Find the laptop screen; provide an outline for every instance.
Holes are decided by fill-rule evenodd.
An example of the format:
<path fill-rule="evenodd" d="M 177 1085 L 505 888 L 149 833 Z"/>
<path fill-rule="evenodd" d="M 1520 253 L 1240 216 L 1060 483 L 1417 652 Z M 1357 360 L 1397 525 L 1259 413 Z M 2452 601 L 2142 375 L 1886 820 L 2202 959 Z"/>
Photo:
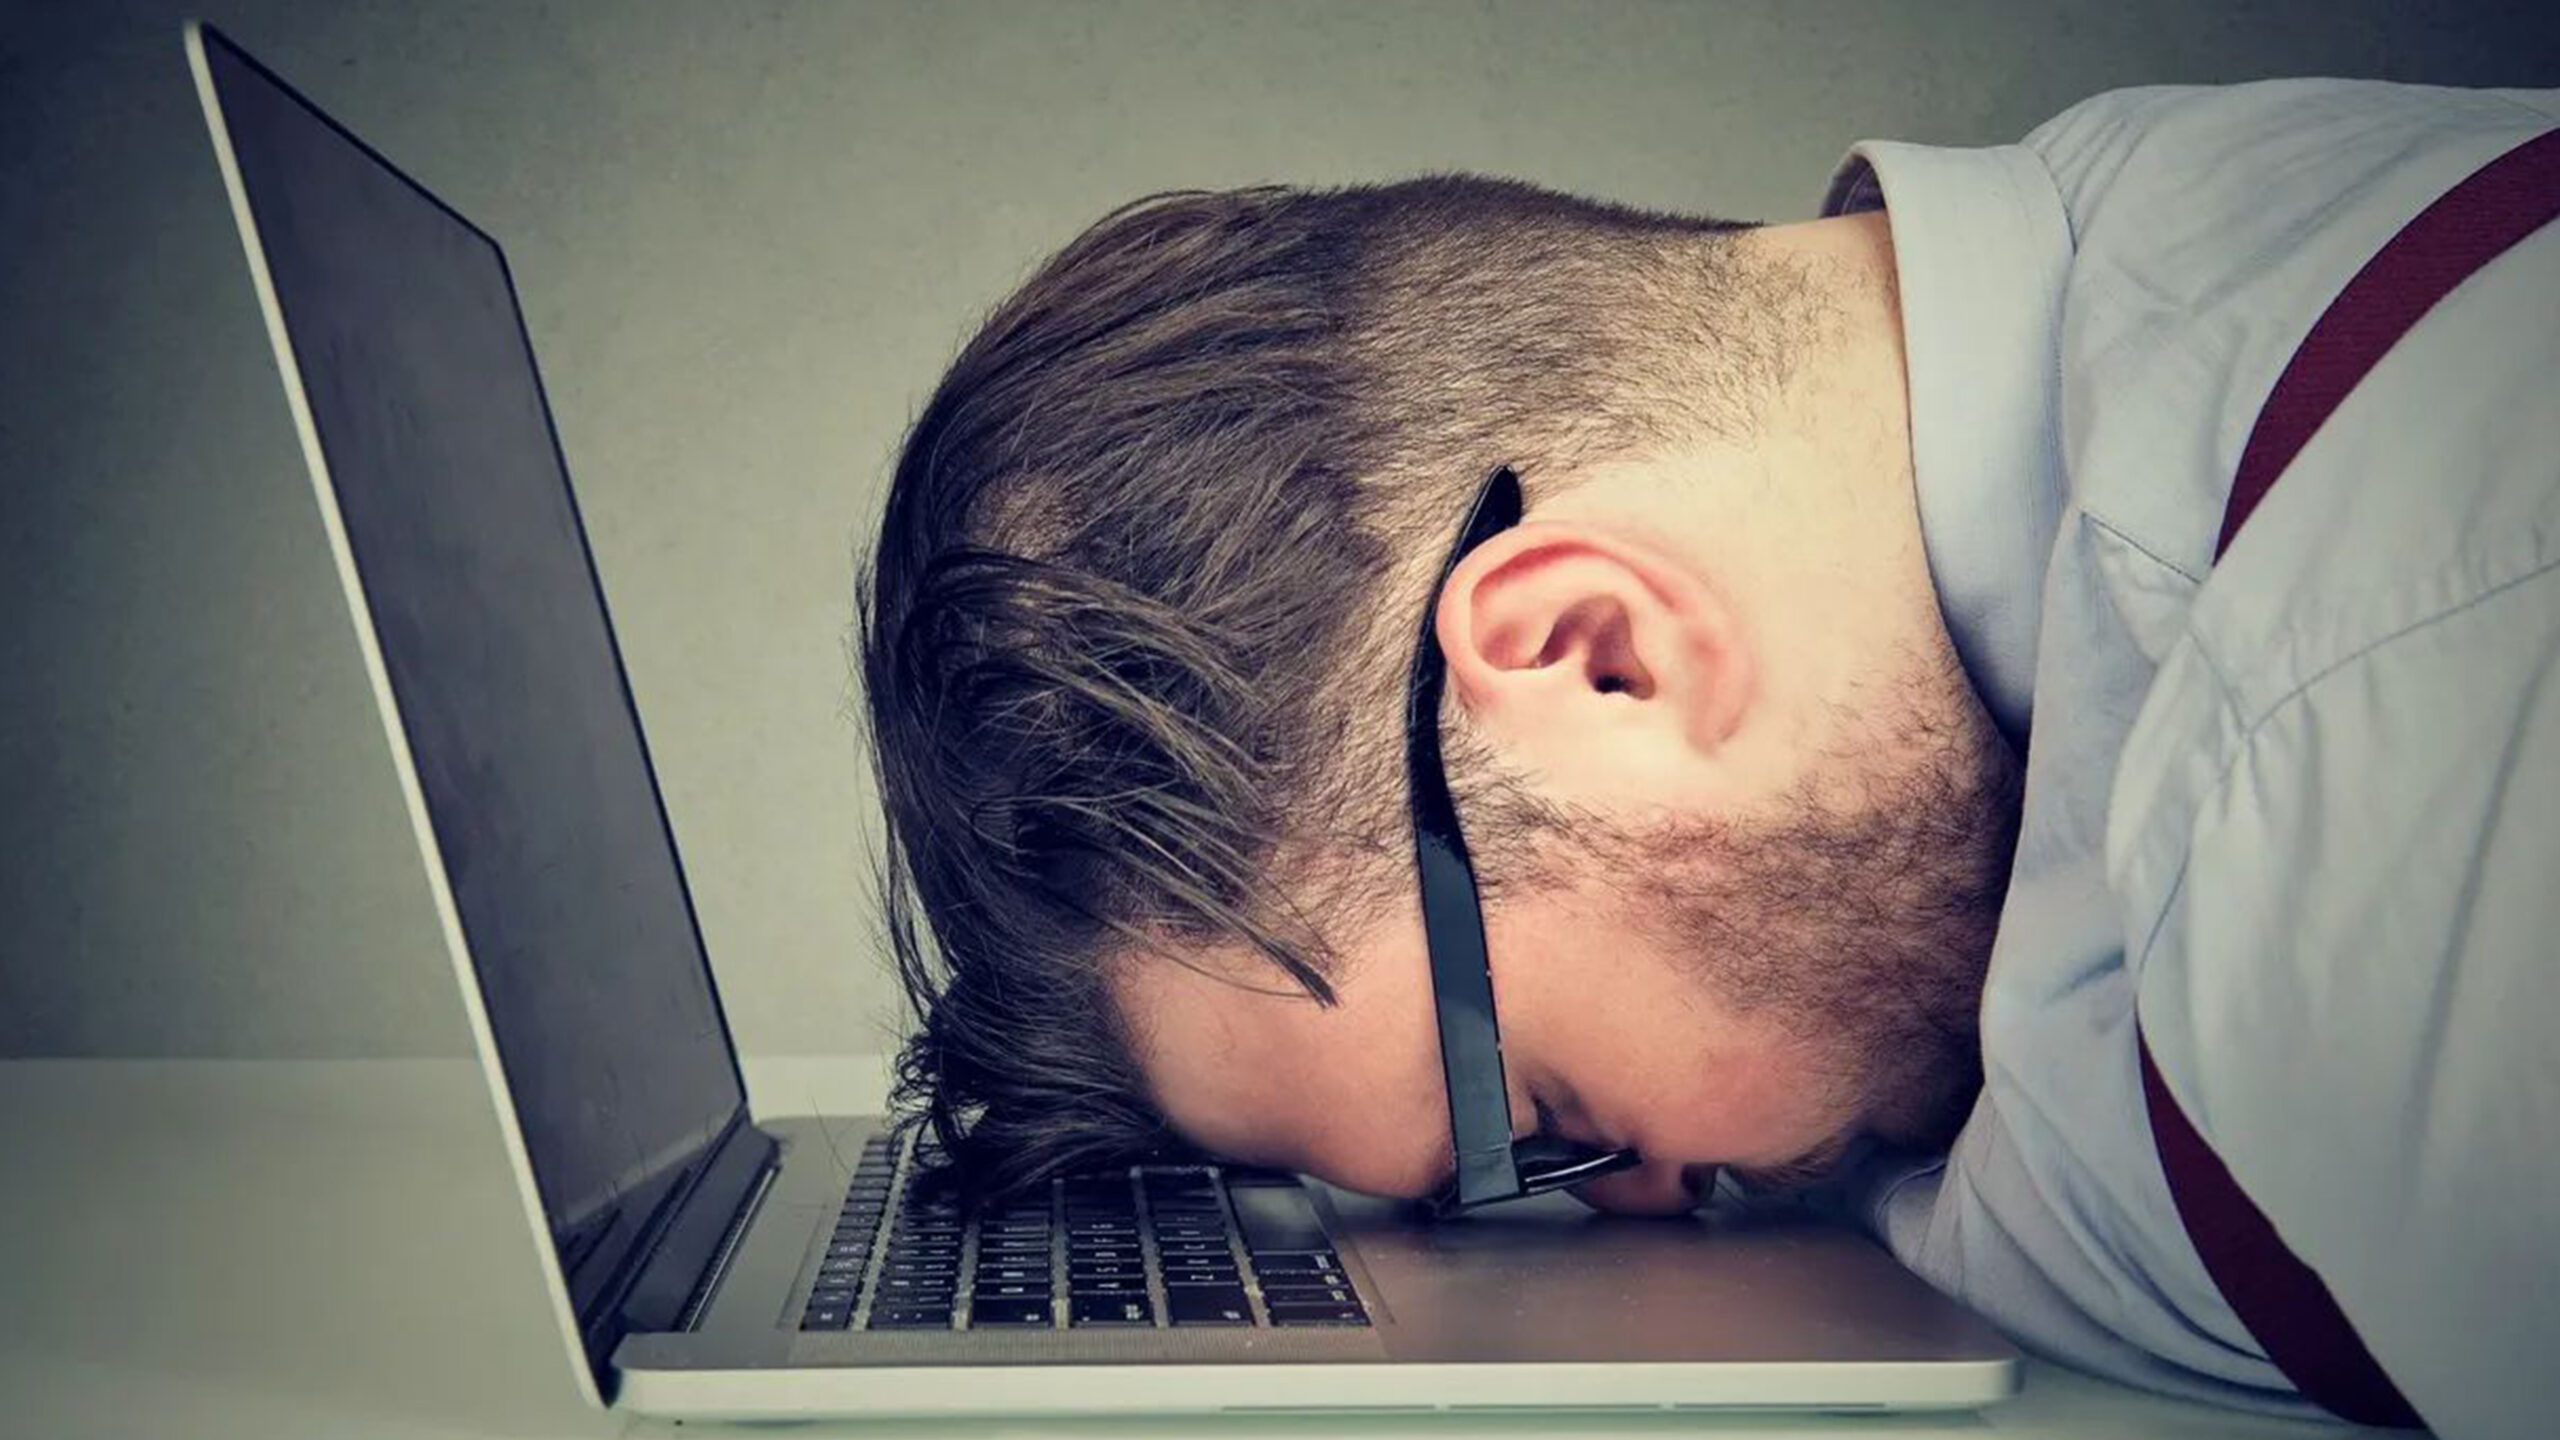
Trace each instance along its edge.
<path fill-rule="evenodd" d="M 497 245 L 306 104 L 207 27 L 205 59 L 362 593 L 361 615 L 376 640 L 552 1236 L 582 1316 L 673 1183 L 742 1105 L 743 1087 L 506 265 Z"/>

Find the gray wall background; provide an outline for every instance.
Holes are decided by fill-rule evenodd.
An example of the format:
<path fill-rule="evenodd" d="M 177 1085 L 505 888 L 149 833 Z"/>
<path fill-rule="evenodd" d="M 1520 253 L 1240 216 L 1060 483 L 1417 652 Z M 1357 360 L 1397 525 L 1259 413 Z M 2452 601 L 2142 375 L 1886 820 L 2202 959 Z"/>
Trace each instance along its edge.
<path fill-rule="evenodd" d="M 1485 170 L 1638 203 L 1776 221 L 1811 218 L 1835 160 L 1860 137 L 2005 144 L 2076 99 L 2113 86 L 2320 74 L 2501 87 L 2560 83 L 2560 45 L 2538 7 L 2401 0 L 1689 3 L 593 4 L 226 1 L 202 11 L 502 241 L 511 257 L 707 937 L 742 1049 L 763 1055 L 878 1051 L 899 1027 L 867 885 L 874 807 L 852 721 L 850 580 L 902 428 L 976 315 L 1091 218 L 1151 189 Z M 0 1013 L 0 1055 L 458 1055 L 469 1039 L 179 43 L 179 4 L 0 4 Z"/>

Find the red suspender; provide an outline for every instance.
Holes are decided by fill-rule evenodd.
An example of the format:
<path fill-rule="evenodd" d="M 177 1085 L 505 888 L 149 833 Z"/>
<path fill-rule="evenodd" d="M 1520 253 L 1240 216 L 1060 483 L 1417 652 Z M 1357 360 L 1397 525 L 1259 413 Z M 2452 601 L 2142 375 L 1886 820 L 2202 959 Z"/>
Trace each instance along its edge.
<path fill-rule="evenodd" d="M 2218 561 L 2257 503 L 2339 402 L 2417 320 L 2472 272 L 2560 213 L 2560 129 L 2519 144 L 2437 199 L 2369 260 L 2316 323 L 2289 363 L 2264 407 L 2241 459 L 2215 553 Z M 2293 1253 L 2178 1108 L 2136 1026 L 2142 1085 L 2157 1150 L 2182 1223 L 2220 1292 L 2270 1358 L 2303 1395 L 2343 1418 L 2367 1424 L 2412 1427 L 2423 1423 L 2369 1352 L 2318 1276 Z"/>

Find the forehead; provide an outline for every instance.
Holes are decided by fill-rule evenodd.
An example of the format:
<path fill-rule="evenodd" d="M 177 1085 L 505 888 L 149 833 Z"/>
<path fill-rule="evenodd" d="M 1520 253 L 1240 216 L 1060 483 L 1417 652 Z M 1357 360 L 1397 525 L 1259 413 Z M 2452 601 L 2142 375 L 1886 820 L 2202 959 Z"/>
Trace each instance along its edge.
<path fill-rule="evenodd" d="M 1432 1004 L 1416 925 L 1409 955 L 1391 937 L 1365 947 L 1354 973 L 1336 984 L 1337 1004 L 1323 1006 L 1256 953 L 1227 951 L 1127 957 L 1117 969 L 1114 986 L 1154 1103 L 1175 1129 L 1195 1144 L 1230 1159 L 1308 1171 L 1352 1188 L 1382 1194 L 1424 1194 L 1448 1167 L 1449 1134 Z"/>

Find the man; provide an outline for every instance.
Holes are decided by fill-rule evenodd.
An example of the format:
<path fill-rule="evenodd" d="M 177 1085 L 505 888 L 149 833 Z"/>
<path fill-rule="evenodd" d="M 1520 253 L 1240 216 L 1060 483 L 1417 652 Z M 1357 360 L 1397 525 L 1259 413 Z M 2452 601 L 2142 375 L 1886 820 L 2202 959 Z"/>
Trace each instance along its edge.
<path fill-rule="evenodd" d="M 914 425 L 863 593 L 864 649 L 897 956 L 920 1018 L 901 1084 L 968 1171 L 995 1187 L 1175 1141 L 1389 1195 L 1434 1192 L 1451 1160 L 1415 876 L 1401 709 L 1420 625 L 1445 657 L 1447 768 L 1479 881 L 1515 1128 L 1643 1158 L 1579 1192 L 1606 1210 L 1681 1211 L 1725 1168 L 1756 1192 L 1821 1179 L 1917 1270 L 2047 1354 L 2133 1383 L 2277 1413 L 2317 1415 L 2198 1258 L 2146 1114 L 2146 1063 L 2425 1420 L 2448 1432 L 2523 1433 L 2560 1403 L 2539 1354 L 2560 1296 L 2560 1072 L 2542 1027 L 2560 1014 L 2550 891 L 2560 858 L 2560 226 L 2530 236 L 2446 298 L 2352 393 L 2217 560 L 2235 464 L 2280 370 L 2356 269 L 2440 193 L 2560 117 L 2560 95 L 2287 80 L 2103 94 L 1996 149 L 1858 145 L 1815 222 L 1774 227 L 1640 214 L 1493 181 L 1156 197 L 1104 218 L 993 313 Z M 1507 466 L 1525 488 L 1525 515 L 1439 572 L 1489 473 Z"/>

